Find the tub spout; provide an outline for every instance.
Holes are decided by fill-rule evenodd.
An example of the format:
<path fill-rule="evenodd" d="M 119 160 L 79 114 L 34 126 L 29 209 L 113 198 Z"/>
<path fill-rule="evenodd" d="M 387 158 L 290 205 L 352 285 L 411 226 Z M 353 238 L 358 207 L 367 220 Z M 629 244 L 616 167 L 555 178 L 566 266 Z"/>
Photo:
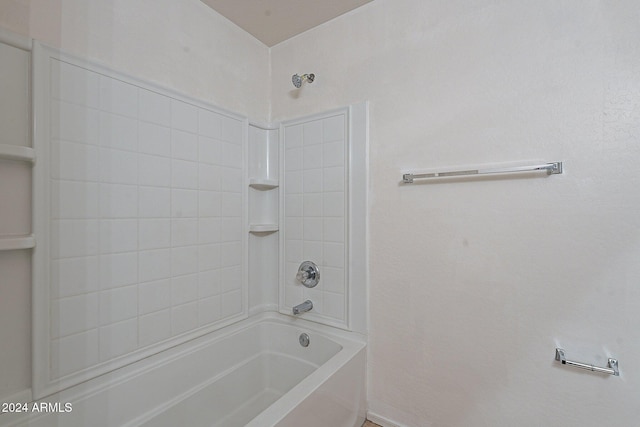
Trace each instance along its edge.
<path fill-rule="evenodd" d="M 306 300 L 306 301 L 298 305 L 293 307 L 293 314 L 295 315 L 312 310 L 313 306 L 313 304 L 311 300 Z"/>

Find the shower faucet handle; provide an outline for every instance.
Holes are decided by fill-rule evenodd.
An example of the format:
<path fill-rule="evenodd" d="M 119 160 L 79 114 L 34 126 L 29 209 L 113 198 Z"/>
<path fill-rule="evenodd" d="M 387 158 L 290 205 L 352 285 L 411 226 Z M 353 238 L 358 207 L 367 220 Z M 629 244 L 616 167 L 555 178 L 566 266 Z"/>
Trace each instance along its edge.
<path fill-rule="evenodd" d="M 320 273 L 317 265 L 311 261 L 304 261 L 300 266 L 298 271 L 296 275 L 296 279 L 303 284 L 306 288 L 311 288 L 315 287 L 318 283 L 320 279 Z"/>

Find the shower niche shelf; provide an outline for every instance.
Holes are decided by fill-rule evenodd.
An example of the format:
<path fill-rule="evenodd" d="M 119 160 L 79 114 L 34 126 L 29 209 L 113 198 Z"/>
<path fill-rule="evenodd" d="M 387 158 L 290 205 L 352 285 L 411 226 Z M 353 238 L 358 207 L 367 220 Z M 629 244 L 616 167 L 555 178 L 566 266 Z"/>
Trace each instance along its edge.
<path fill-rule="evenodd" d="M 250 178 L 249 187 L 256 189 L 256 190 L 260 190 L 264 191 L 278 188 L 279 184 L 278 180 L 272 179 Z"/>
<path fill-rule="evenodd" d="M 278 224 L 250 224 L 249 227 L 249 232 L 254 233 L 268 233 L 275 232 L 279 230 L 279 228 Z"/>
<path fill-rule="evenodd" d="M 278 219 L 279 194 L 278 165 L 278 129 L 272 129 L 255 125 L 249 125 L 248 165 L 249 181 L 249 232 L 258 236 L 268 235 L 279 230 Z"/>

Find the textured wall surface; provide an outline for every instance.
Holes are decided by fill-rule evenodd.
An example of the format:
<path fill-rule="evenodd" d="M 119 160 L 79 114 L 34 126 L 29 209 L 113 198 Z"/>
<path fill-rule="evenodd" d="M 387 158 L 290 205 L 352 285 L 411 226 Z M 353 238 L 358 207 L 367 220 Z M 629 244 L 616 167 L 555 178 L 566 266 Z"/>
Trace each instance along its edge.
<path fill-rule="evenodd" d="M 368 99 L 370 103 L 370 292 L 369 408 L 372 413 L 410 427 L 454 426 L 635 425 L 640 414 L 636 401 L 640 390 L 640 310 L 640 237 L 639 148 L 640 126 L 640 8 L 636 1 L 469 1 L 377 0 L 349 14 L 272 48 L 272 120 L 282 120 Z M 564 160 L 567 173 L 548 177 L 510 177 L 406 186 L 398 184 L 404 171 L 455 166 Z M 621 378 L 609 377 L 559 366 L 553 359 L 555 346 L 564 346 L 569 357 L 605 366 L 607 355 L 620 358 Z M 288 79 L 294 72 L 316 73 L 316 81 L 296 91 Z"/>
<path fill-rule="evenodd" d="M 60 47 L 73 54 L 102 63 L 122 72 L 177 90 L 186 94 L 224 107 L 235 112 L 242 112 L 255 120 L 265 120 L 268 109 L 268 48 L 254 38 L 198 0 L 149 0 L 135 1 L 109 0 L 5 0 L 0 3 L 0 26 L 19 34 L 34 38 L 52 47 Z"/>

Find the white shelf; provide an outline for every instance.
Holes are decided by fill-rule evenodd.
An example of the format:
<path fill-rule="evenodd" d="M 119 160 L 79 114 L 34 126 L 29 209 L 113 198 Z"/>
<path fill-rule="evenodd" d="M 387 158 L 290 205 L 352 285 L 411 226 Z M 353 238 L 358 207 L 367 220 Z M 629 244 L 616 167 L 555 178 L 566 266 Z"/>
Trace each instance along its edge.
<path fill-rule="evenodd" d="M 15 160 L 28 162 L 33 163 L 35 162 L 35 150 L 29 147 L 5 144 L 0 144 L 0 159 Z"/>
<path fill-rule="evenodd" d="M 266 179 L 251 178 L 249 182 L 249 186 L 258 190 L 268 190 L 276 188 L 279 186 L 278 180 Z"/>
<path fill-rule="evenodd" d="M 9 250 L 30 249 L 35 247 L 36 243 L 35 238 L 32 234 L 28 236 L 20 236 L 4 237 L 0 237 L 0 251 Z"/>
<path fill-rule="evenodd" d="M 249 229 L 249 231 L 253 233 L 262 232 L 274 232 L 279 230 L 279 228 L 278 224 L 250 224 Z"/>

